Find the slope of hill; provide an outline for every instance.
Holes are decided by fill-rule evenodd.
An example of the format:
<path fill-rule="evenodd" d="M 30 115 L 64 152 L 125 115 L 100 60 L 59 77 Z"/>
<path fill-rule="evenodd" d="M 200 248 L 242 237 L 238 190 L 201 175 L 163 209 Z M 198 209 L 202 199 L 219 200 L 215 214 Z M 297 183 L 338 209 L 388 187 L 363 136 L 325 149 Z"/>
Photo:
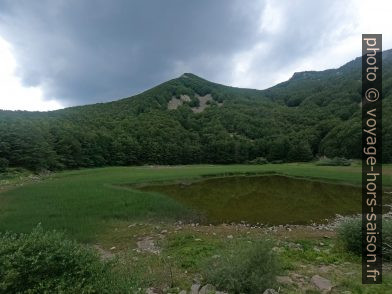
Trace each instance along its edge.
<path fill-rule="evenodd" d="M 187 73 L 176 79 L 171 80 L 138 95 L 112 102 L 75 107 L 50 112 L 0 111 L 0 166 L 20 166 L 35 170 L 44 169 L 57 169 L 111 165 L 150 164 L 227 163 L 240 163 L 263 156 L 271 160 L 294 161 L 307 161 L 319 155 L 359 158 L 361 153 L 361 127 L 360 112 L 361 90 L 361 60 L 357 58 L 339 68 L 318 72 L 307 72 L 295 73 L 291 79 L 266 90 L 243 89 L 225 86 L 207 81 L 193 74 Z M 392 162 L 392 81 L 392 49 L 383 54 L 384 65 L 384 161 Z"/>

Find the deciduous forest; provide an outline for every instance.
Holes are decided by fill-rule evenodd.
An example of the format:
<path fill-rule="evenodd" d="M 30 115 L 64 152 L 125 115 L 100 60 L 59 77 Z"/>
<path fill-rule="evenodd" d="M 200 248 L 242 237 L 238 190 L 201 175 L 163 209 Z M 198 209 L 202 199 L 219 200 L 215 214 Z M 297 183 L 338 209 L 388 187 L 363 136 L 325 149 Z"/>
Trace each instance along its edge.
<path fill-rule="evenodd" d="M 265 90 L 244 89 L 225 86 L 211 82 L 189 73 L 159 85 L 138 95 L 113 102 L 74 107 L 48 112 L 0 111 L 0 168 L 21 167 L 33 170 L 55 170 L 102 166 L 154 164 L 242 163 L 264 158 L 270 162 L 305 162 L 321 156 L 334 157 L 361 158 L 361 59 L 357 58 L 339 68 L 316 72 L 311 71 L 296 73 L 287 81 Z M 392 110 L 392 50 L 383 52 L 383 112 L 389 114 Z M 392 162 L 392 116 L 384 114 L 383 143 L 383 162 Z M 201 97 L 211 97 L 201 110 Z M 175 109 L 167 106 L 173 101 L 178 105 Z"/>

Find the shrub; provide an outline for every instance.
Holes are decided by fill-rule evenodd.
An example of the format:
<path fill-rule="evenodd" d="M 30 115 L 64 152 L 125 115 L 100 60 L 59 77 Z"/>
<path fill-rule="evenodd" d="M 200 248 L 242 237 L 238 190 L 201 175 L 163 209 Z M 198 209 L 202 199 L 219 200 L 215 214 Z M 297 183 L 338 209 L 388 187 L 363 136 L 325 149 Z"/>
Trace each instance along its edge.
<path fill-rule="evenodd" d="M 5 172 L 7 170 L 9 162 L 8 160 L 4 158 L 0 158 L 0 172 Z"/>
<path fill-rule="evenodd" d="M 321 166 L 349 166 L 351 165 L 351 161 L 347 159 L 338 157 L 337 157 L 330 159 L 331 158 L 327 158 L 319 159 L 316 163 L 316 165 Z"/>
<path fill-rule="evenodd" d="M 310 145 L 306 142 L 302 142 L 302 140 L 296 139 L 291 142 L 289 150 L 287 156 L 287 160 L 291 162 L 307 162 L 312 160 L 313 158 L 313 153 L 312 153 Z"/>
<path fill-rule="evenodd" d="M 361 218 L 351 218 L 343 222 L 342 222 L 338 228 L 338 237 L 342 242 L 345 248 L 349 251 L 359 255 L 362 253 L 362 241 L 361 222 Z"/>
<path fill-rule="evenodd" d="M 362 227 L 362 223 L 361 218 L 351 218 L 340 225 L 338 229 L 338 237 L 342 242 L 346 249 L 351 252 L 358 255 L 362 254 L 362 233 L 361 229 Z M 392 260 L 392 220 L 388 219 L 383 219 L 383 244 L 382 248 L 383 254 L 383 259 L 390 261 Z"/>
<path fill-rule="evenodd" d="M 190 107 L 198 107 L 200 106 L 200 102 L 198 98 L 194 96 L 191 96 L 191 101 L 189 102 L 188 103 Z"/>
<path fill-rule="evenodd" d="M 108 264 L 104 264 L 93 251 L 75 242 L 64 239 L 62 234 L 55 232 L 44 232 L 42 228 L 39 226 L 29 234 L 16 234 L 8 233 L 0 234 L 0 293 L 103 293 L 108 292 L 109 282 L 108 277 Z"/>
<path fill-rule="evenodd" d="M 266 158 L 262 157 L 258 157 L 254 159 L 249 161 L 248 163 L 251 164 L 267 164 L 268 162 L 268 160 Z"/>
<path fill-rule="evenodd" d="M 217 287 L 218 289 L 225 290 L 231 293 L 263 293 L 263 291 L 274 286 L 276 281 L 276 276 L 280 268 L 276 255 L 272 250 L 272 246 L 271 242 L 259 241 L 252 244 L 243 245 L 238 249 L 218 259 L 215 259 L 208 264 L 205 274 L 207 281 Z"/>

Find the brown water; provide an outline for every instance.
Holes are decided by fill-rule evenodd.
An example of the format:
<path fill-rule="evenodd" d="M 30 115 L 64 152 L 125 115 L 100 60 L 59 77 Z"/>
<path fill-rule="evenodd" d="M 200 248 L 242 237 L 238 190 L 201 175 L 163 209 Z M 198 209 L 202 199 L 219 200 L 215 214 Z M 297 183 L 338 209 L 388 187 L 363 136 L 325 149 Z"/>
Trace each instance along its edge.
<path fill-rule="evenodd" d="M 278 224 L 308 224 L 314 222 L 321 222 L 333 217 L 337 214 L 346 215 L 361 213 L 361 189 L 357 187 L 287 177 L 274 175 L 275 176 L 243 176 L 216 178 L 212 178 L 200 181 L 146 186 L 138 189 L 145 191 L 158 192 L 174 198 L 179 202 L 203 215 L 205 223 L 225 223 L 245 221 L 249 223 Z"/>

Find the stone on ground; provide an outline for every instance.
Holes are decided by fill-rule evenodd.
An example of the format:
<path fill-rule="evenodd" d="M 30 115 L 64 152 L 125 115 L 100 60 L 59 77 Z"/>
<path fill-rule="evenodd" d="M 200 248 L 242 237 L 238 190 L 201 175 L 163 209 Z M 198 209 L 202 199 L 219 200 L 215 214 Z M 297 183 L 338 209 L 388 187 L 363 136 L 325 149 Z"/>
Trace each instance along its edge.
<path fill-rule="evenodd" d="M 215 289 L 216 290 L 214 286 L 210 284 L 207 284 L 205 285 L 200 289 L 199 294 L 208 294 L 215 293 Z"/>
<path fill-rule="evenodd" d="M 331 281 L 318 275 L 314 275 L 311 279 L 311 282 L 319 289 L 325 291 L 331 291 L 332 287 L 332 285 Z"/>
<path fill-rule="evenodd" d="M 159 248 L 156 246 L 154 240 L 150 237 L 146 237 L 141 240 L 137 242 L 138 249 L 142 251 L 148 252 L 150 253 L 159 254 L 160 252 Z"/>
<path fill-rule="evenodd" d="M 155 288 L 147 288 L 146 290 L 146 294 L 157 294 L 160 292 L 157 292 Z"/>
<path fill-rule="evenodd" d="M 199 290 L 201 286 L 200 284 L 193 284 L 191 287 L 191 294 L 198 294 L 199 292 Z"/>
<path fill-rule="evenodd" d="M 278 283 L 282 284 L 289 285 L 293 283 L 292 279 L 288 276 L 277 276 L 276 279 Z"/>

